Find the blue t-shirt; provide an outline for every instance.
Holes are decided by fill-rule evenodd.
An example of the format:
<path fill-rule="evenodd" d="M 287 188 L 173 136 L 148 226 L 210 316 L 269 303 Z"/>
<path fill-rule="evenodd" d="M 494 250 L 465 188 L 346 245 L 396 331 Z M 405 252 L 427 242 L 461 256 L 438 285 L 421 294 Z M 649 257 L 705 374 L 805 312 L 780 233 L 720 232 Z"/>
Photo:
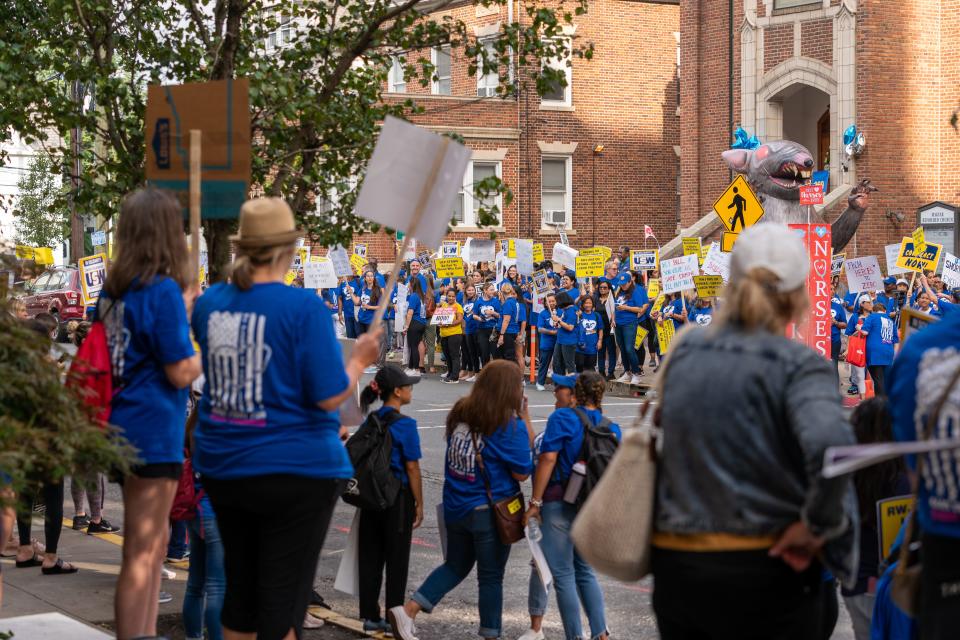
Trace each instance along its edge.
<path fill-rule="evenodd" d="M 569 305 L 557 314 L 563 322 L 574 326 L 569 330 L 562 326 L 558 327 L 557 343 L 561 345 L 577 345 L 577 326 L 578 322 L 577 307 L 574 305 Z"/>
<path fill-rule="evenodd" d="M 884 305 L 888 317 L 891 312 L 899 311 L 896 296 L 889 296 L 884 293 L 879 293 L 876 298 L 875 303 L 880 303 Z"/>
<path fill-rule="evenodd" d="M 371 324 L 375 314 L 375 310 L 363 308 L 363 305 L 373 305 L 379 301 L 373 299 L 373 290 L 365 286 L 356 292 L 360 300 L 361 305 L 358 311 L 357 318 L 357 322 L 367 325 Z M 382 289 L 379 295 L 383 295 Z"/>
<path fill-rule="evenodd" d="M 683 313 L 684 305 L 683 301 L 678 297 L 670 302 L 664 307 L 670 311 L 670 312 L 679 316 Z M 684 322 L 675 318 L 671 318 L 675 329 L 679 329 L 683 326 Z"/>
<path fill-rule="evenodd" d="M 588 355 L 595 355 L 598 349 L 599 331 L 602 331 L 602 321 L 598 313 L 594 312 L 588 313 L 583 312 L 580 316 L 577 326 L 577 352 Z"/>
<path fill-rule="evenodd" d="M 415 276 L 411 275 L 408 279 L 406 283 L 409 285 L 410 280 L 415 277 L 420 281 L 422 290 L 425 293 L 428 289 L 428 284 L 427 279 L 422 272 Z"/>
<path fill-rule="evenodd" d="M 390 433 L 392 440 L 390 467 L 394 475 L 406 485 L 410 484 L 405 466 L 406 462 L 421 460 L 422 455 L 418 430 L 416 420 L 401 414 L 401 417 L 390 425 Z M 382 418 L 396 410 L 391 407 L 381 406 L 376 413 Z"/>
<path fill-rule="evenodd" d="M 357 283 L 354 281 L 347 281 L 339 284 L 337 290 L 337 294 L 340 300 L 341 307 L 345 316 L 354 317 L 354 305 L 352 293 L 348 295 L 346 292 L 347 287 L 351 288 L 353 292 L 357 292 Z"/>
<path fill-rule="evenodd" d="M 886 312 L 873 312 L 865 320 L 861 330 L 867 334 L 866 345 L 867 366 L 888 365 L 892 364 L 894 356 L 894 344 L 899 343 L 899 337 L 892 319 L 887 316 Z"/>
<path fill-rule="evenodd" d="M 317 404 L 343 392 L 349 383 L 329 311 L 312 292 L 275 283 L 263 283 L 241 292 L 235 285 L 217 284 L 197 300 L 191 324 L 203 355 L 205 382 L 195 439 L 194 466 L 203 474 L 226 479 L 273 474 L 288 474 L 320 478 L 350 478 L 352 466 L 339 437 L 339 412 L 322 410 Z"/>
<path fill-rule="evenodd" d="M 112 397 L 110 423 L 122 429 L 123 434 L 138 451 L 138 456 L 145 464 L 182 462 L 188 389 L 176 389 L 168 380 L 163 366 L 189 358 L 195 354 L 189 331 L 189 325 L 181 289 L 175 281 L 165 276 L 158 276 L 143 287 L 135 281 L 123 296 L 114 302 L 103 292 L 98 303 L 97 315 L 104 323 L 114 376 L 123 383 Z M 309 294 L 319 306 L 324 306 L 312 290 Z"/>
<path fill-rule="evenodd" d="M 461 520 L 477 507 L 488 504 L 484 481 L 476 464 L 474 445 L 467 425 L 461 423 L 448 438 L 445 462 L 445 480 L 443 492 L 444 516 L 447 524 Z M 504 427 L 500 428 L 488 437 L 476 435 L 494 502 L 520 492 L 519 484 L 510 473 L 525 475 L 532 471 L 532 460 L 530 443 L 525 424 L 521 419 L 514 418 Z"/>
<path fill-rule="evenodd" d="M 479 327 L 479 323 L 473 316 L 475 304 L 479 301 L 476 297 L 471 300 L 465 300 L 460 304 L 463 308 L 464 322 L 464 335 L 471 335 L 476 333 Z"/>
<path fill-rule="evenodd" d="M 831 302 L 831 318 L 840 322 L 845 322 L 846 312 L 841 302 L 837 302 L 835 297 Z M 841 342 L 841 329 L 835 325 L 831 325 L 831 343 L 837 343 Z"/>
<path fill-rule="evenodd" d="M 525 303 L 518 301 L 517 306 L 518 306 L 517 319 L 518 324 L 527 322 L 527 307 Z"/>
<path fill-rule="evenodd" d="M 545 310 L 539 314 L 537 322 L 538 331 L 539 349 L 542 351 L 553 351 L 555 345 L 557 340 L 557 335 L 546 333 L 538 329 L 546 329 L 556 331 L 557 327 L 554 326 L 552 318 L 548 311 Z"/>
<path fill-rule="evenodd" d="M 338 305 L 337 294 L 335 289 L 321 289 L 321 298 L 328 306 L 332 310 L 336 310 Z"/>
<path fill-rule="evenodd" d="M 509 297 L 502 303 L 501 320 L 497 326 L 502 328 L 502 318 L 508 316 L 510 317 L 504 334 L 519 334 L 519 305 L 515 297 Z"/>
<path fill-rule="evenodd" d="M 487 309 L 499 315 L 501 308 L 501 304 L 499 298 L 495 297 L 488 300 L 482 297 L 474 308 L 474 312 L 483 319 L 479 326 L 484 329 L 498 329 L 500 325 L 498 317 L 486 315 Z"/>
<path fill-rule="evenodd" d="M 897 441 L 916 441 L 925 428 L 928 414 L 939 400 L 951 375 L 960 364 L 960 314 L 948 314 L 943 320 L 928 326 L 911 336 L 904 344 L 888 373 L 886 385 L 889 395 L 894 435 Z M 923 532 L 960 539 L 960 498 L 954 489 L 960 485 L 960 458 L 951 452 L 939 452 L 926 456 L 918 501 L 919 524 Z M 960 422 L 953 418 L 956 412 L 958 385 L 953 390 L 934 429 L 934 437 L 942 439 L 960 439 Z M 907 463 L 915 469 L 915 456 L 907 456 Z"/>
<path fill-rule="evenodd" d="M 714 310 L 712 306 L 703 308 L 695 306 L 689 310 L 688 318 L 691 324 L 695 324 L 701 326 L 707 326 L 712 323 Z"/>
<path fill-rule="evenodd" d="M 554 411 L 548 419 L 541 446 L 541 453 L 558 452 L 557 464 L 555 474 L 555 479 L 562 483 L 566 482 L 573 466 L 579 459 L 584 437 L 584 427 L 575 411 L 569 408 L 562 408 Z M 583 409 L 593 425 L 598 425 L 603 415 L 599 410 L 591 409 Z M 622 437 L 620 427 L 616 424 L 611 422 L 610 428 L 619 441 Z"/>
<path fill-rule="evenodd" d="M 406 310 L 414 312 L 411 318 L 411 321 L 417 321 L 426 324 L 425 307 L 419 295 L 412 293 L 408 294 L 407 302 L 408 306 Z"/>
<path fill-rule="evenodd" d="M 634 286 L 633 290 L 628 293 L 622 291 L 618 292 L 615 298 L 615 304 L 618 308 L 620 304 L 632 307 L 641 308 L 649 302 L 645 288 L 638 286 Z M 614 319 L 617 325 L 627 325 L 634 324 L 645 319 L 649 314 L 649 308 L 643 314 L 639 315 L 634 312 L 621 310 L 616 307 Z"/>

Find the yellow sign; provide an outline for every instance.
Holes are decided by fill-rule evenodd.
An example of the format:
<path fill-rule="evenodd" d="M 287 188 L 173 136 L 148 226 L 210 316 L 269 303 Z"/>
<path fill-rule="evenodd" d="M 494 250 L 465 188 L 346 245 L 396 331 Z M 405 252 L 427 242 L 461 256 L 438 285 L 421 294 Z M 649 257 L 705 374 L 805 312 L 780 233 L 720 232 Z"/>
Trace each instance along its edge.
<path fill-rule="evenodd" d="M 361 256 L 357 254 L 350 255 L 350 260 L 351 264 L 358 275 L 362 275 L 364 266 L 365 267 L 367 263 L 366 258 Z"/>
<path fill-rule="evenodd" d="M 665 294 L 660 291 L 655 298 L 651 308 L 653 310 L 660 311 L 665 301 Z"/>
<path fill-rule="evenodd" d="M 659 352 L 661 355 L 665 355 L 669 352 L 669 348 L 675 334 L 675 328 L 672 320 L 665 320 L 665 321 L 657 323 L 657 332 L 659 344 Z"/>
<path fill-rule="evenodd" d="M 602 256 L 606 259 L 604 252 L 605 247 L 599 247 L 599 246 L 581 250 L 579 253 L 580 256 Z"/>
<path fill-rule="evenodd" d="M 605 260 L 602 255 L 587 255 L 585 256 L 581 253 L 576 259 L 575 271 L 578 278 L 587 277 L 599 277 L 604 275 L 604 266 Z"/>
<path fill-rule="evenodd" d="M 660 285 L 659 279 L 649 279 L 647 286 L 647 292 L 648 298 L 656 299 L 659 295 L 661 290 Z"/>
<path fill-rule="evenodd" d="M 107 258 L 105 254 L 101 253 L 94 255 L 78 259 L 78 268 L 80 277 L 81 291 L 83 295 L 85 306 L 96 304 L 107 275 Z"/>
<path fill-rule="evenodd" d="M 464 277 L 464 267 L 463 260 L 457 256 L 452 258 L 439 258 L 434 261 L 434 267 L 438 278 L 445 278 Z"/>
<path fill-rule="evenodd" d="M 297 276 L 296 272 L 292 271 L 293 270 L 288 270 L 284 277 L 284 283 L 289 286 L 295 281 Z"/>
<path fill-rule="evenodd" d="M 682 238 L 683 255 L 695 255 L 702 259 L 702 246 L 700 237 L 694 238 Z"/>
<path fill-rule="evenodd" d="M 204 267 L 200 267 L 199 269 L 198 276 L 198 282 L 201 286 L 205 283 L 206 279 L 206 271 Z"/>
<path fill-rule="evenodd" d="M 706 257 L 709 253 L 710 248 L 709 244 L 701 247 L 701 252 L 699 258 L 699 263 L 702 268 Z"/>
<path fill-rule="evenodd" d="M 516 258 L 515 243 L 515 239 L 509 239 L 508 243 L 507 256 L 509 258 Z"/>
<path fill-rule="evenodd" d="M 310 249 L 306 247 L 302 247 L 298 249 L 300 261 L 300 268 L 309 261 Z"/>
<path fill-rule="evenodd" d="M 719 275 L 702 275 L 693 277 L 698 296 L 702 298 L 713 297 L 718 296 L 723 286 L 723 278 Z"/>
<path fill-rule="evenodd" d="M 533 261 L 536 263 L 540 263 L 545 260 L 544 253 L 544 248 L 542 243 L 535 243 L 533 246 Z"/>
<path fill-rule="evenodd" d="M 726 253 L 732 252 L 735 243 L 739 236 L 739 234 L 730 232 L 723 232 L 721 240 L 721 251 Z"/>
<path fill-rule="evenodd" d="M 52 265 L 54 261 L 52 248 L 42 247 L 38 248 L 22 245 L 16 245 L 16 258 L 27 260 L 32 260 L 39 265 Z"/>
<path fill-rule="evenodd" d="M 926 243 L 922 251 L 915 250 L 915 241 L 911 238 L 903 238 L 895 266 L 915 272 L 921 272 L 925 270 L 934 270 L 939 262 L 942 251 L 942 245 L 931 243 Z"/>
<path fill-rule="evenodd" d="M 648 335 L 649 331 L 643 327 L 637 326 L 635 342 L 635 349 L 639 349 Z"/>
<path fill-rule="evenodd" d="M 322 256 L 311 256 L 310 261 L 312 263 L 317 263 L 328 262 L 329 260 L 330 259 Z"/>
<path fill-rule="evenodd" d="M 877 501 L 878 542 L 881 562 L 888 557 L 901 527 L 907 516 L 911 513 L 913 505 L 913 499 L 912 495 L 893 497 Z"/>
<path fill-rule="evenodd" d="M 922 226 L 914 230 L 912 234 L 912 239 L 913 239 L 915 248 L 918 253 L 923 253 L 925 249 L 926 245 L 925 238 L 925 234 Z"/>
<path fill-rule="evenodd" d="M 757 223 L 762 217 L 764 213 L 763 206 L 754 194 L 743 176 L 739 174 L 714 204 L 713 208 L 728 232 L 740 232 Z"/>

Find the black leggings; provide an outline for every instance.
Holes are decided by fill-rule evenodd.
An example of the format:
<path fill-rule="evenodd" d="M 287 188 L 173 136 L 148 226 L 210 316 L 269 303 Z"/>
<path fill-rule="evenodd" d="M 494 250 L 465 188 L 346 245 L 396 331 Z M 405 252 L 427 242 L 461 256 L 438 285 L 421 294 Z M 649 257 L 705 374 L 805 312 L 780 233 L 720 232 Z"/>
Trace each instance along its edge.
<path fill-rule="evenodd" d="M 885 373 L 887 369 L 887 365 L 871 365 L 867 367 L 870 377 L 873 382 L 874 390 L 875 395 L 879 397 L 885 397 Z"/>
<path fill-rule="evenodd" d="M 578 374 L 584 371 L 596 371 L 596 367 L 598 355 L 596 354 L 588 354 L 577 352 L 575 355 L 575 369 Z"/>
<path fill-rule="evenodd" d="M 463 370 L 474 373 L 479 371 L 480 367 L 480 363 L 479 344 L 477 340 L 478 335 L 475 331 L 473 334 L 465 334 L 462 344 L 462 356 Z"/>
<path fill-rule="evenodd" d="M 516 347 L 515 345 L 518 334 L 506 333 L 502 335 L 503 339 L 503 343 L 499 348 L 497 356 L 499 359 L 508 360 L 515 362 L 517 361 L 516 351 Z"/>
<path fill-rule="evenodd" d="M 479 355 L 481 367 L 487 364 L 496 353 L 496 344 L 490 342 L 490 337 L 493 332 L 493 329 L 487 328 L 480 328 L 478 331 Z"/>
<path fill-rule="evenodd" d="M 448 371 L 445 378 L 449 380 L 458 380 L 459 378 L 461 363 L 461 346 L 463 339 L 463 334 L 457 334 L 446 337 L 441 337 L 441 347 L 447 363 Z"/>
<path fill-rule="evenodd" d="M 425 324 L 417 320 L 411 320 L 410 324 L 407 330 L 407 347 L 409 350 L 409 368 L 416 370 L 420 368 L 420 357 L 418 348 L 423 339 L 426 328 Z"/>
<path fill-rule="evenodd" d="M 58 544 L 61 533 L 63 517 L 64 487 L 62 480 L 57 483 L 44 483 L 39 492 L 45 504 L 44 527 L 45 538 L 44 543 L 48 553 L 57 553 Z M 20 546 L 27 546 L 31 545 L 31 530 L 32 512 L 37 492 L 25 492 L 20 495 L 20 509 L 17 515 L 17 523 Z"/>
<path fill-rule="evenodd" d="M 410 489 L 407 485 L 400 493 L 395 504 L 384 511 L 360 510 L 358 541 L 363 553 L 359 554 L 359 613 L 361 619 L 376 621 L 381 619 L 379 599 L 386 569 L 385 609 L 403 605 L 407 586 L 413 522 L 415 515 L 415 501 Z"/>

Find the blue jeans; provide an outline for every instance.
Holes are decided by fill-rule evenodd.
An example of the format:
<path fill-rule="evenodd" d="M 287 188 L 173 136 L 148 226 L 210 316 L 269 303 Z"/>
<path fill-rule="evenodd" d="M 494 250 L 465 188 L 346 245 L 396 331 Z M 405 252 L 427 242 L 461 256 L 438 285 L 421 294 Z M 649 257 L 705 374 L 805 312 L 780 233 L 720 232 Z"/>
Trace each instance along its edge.
<path fill-rule="evenodd" d="M 353 315 L 352 311 L 349 313 L 344 313 L 344 319 L 345 333 L 347 338 L 357 339 L 358 335 L 358 329 L 356 320 Z"/>
<path fill-rule="evenodd" d="M 639 375 L 640 371 L 640 362 L 635 347 L 637 328 L 637 323 L 624 324 L 618 324 L 615 328 L 616 341 L 619 346 L 624 372 Z"/>
<path fill-rule="evenodd" d="M 189 571 L 182 611 L 186 638 L 202 638 L 205 626 L 208 640 L 223 640 L 221 617 L 226 587 L 224 563 L 224 551 L 215 517 L 211 514 L 188 522 L 191 554 Z"/>
<path fill-rule="evenodd" d="M 503 580 L 505 568 L 511 548 L 501 542 L 496 531 L 492 511 L 488 508 L 476 509 L 460 520 L 446 524 L 447 536 L 447 557 L 445 563 L 433 571 L 412 597 L 426 613 L 430 613 L 446 594 L 465 580 L 476 563 L 479 589 L 479 612 L 480 622 L 479 635 L 485 638 L 500 638 L 502 626 Z"/>
<path fill-rule="evenodd" d="M 187 532 L 187 523 L 183 521 L 171 521 L 171 532 L 166 553 L 166 557 L 170 558 L 181 559 L 186 556 L 188 547 Z"/>
<path fill-rule="evenodd" d="M 570 529 L 577 513 L 576 508 L 561 501 L 546 502 L 541 509 L 543 538 L 541 542 L 542 549 L 554 579 L 554 586 L 566 640 L 577 640 L 582 637 L 580 607 L 582 603 L 589 622 L 591 637 L 595 638 L 607 631 L 605 619 L 603 595 L 596 577 L 591 568 L 578 554 L 570 536 Z"/>
<path fill-rule="evenodd" d="M 552 347 L 548 349 L 541 349 L 539 352 L 539 358 L 537 380 L 537 384 L 542 386 L 546 384 L 546 378 L 554 353 L 554 348 Z"/>
<path fill-rule="evenodd" d="M 618 348 L 614 333 L 610 331 L 609 335 L 605 332 L 602 348 L 598 354 L 598 370 L 603 375 L 614 376 L 618 358 Z M 606 361 L 609 366 L 604 366 Z"/>
<path fill-rule="evenodd" d="M 545 587 L 535 566 L 532 566 L 529 580 L 528 591 L 528 614 L 531 616 L 544 616 L 548 605 L 548 594 Z"/>

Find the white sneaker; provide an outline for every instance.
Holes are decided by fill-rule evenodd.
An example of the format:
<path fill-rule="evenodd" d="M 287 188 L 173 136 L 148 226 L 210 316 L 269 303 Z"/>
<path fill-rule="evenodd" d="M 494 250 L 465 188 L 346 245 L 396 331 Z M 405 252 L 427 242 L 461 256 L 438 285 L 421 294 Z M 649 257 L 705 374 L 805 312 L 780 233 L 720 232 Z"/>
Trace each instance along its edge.
<path fill-rule="evenodd" d="M 641 383 L 641 379 L 639 375 L 633 375 L 630 381 L 631 386 L 632 385 L 640 385 Z"/>
<path fill-rule="evenodd" d="M 624 373 L 621 377 L 616 379 L 616 382 L 625 383 L 630 383 L 631 381 L 631 374 L 628 372 L 624 372 Z"/>
<path fill-rule="evenodd" d="M 379 370 L 377 366 L 371 366 L 364 369 L 364 374 L 376 374 Z"/>
<path fill-rule="evenodd" d="M 545 391 L 545 387 L 542 385 L 537 383 L 536 388 L 539 391 Z"/>
<path fill-rule="evenodd" d="M 303 624 L 303 629 L 316 629 L 325 626 L 325 621 L 321 619 L 315 617 L 308 612 L 305 614 L 305 618 Z"/>
<path fill-rule="evenodd" d="M 545 634 L 541 631 L 535 631 L 532 629 L 528 629 L 523 635 L 518 638 L 518 640 L 545 640 Z"/>
<path fill-rule="evenodd" d="M 398 606 L 390 609 L 387 613 L 387 618 L 393 631 L 394 637 L 400 640 L 419 640 L 415 635 L 413 619 L 408 616 L 403 606 Z"/>
<path fill-rule="evenodd" d="M 176 572 L 173 571 L 164 566 L 161 566 L 161 574 L 163 579 L 174 579 L 176 576 Z"/>
<path fill-rule="evenodd" d="M 466 381 L 464 382 L 475 382 L 476 380 L 476 375 L 472 375 L 464 380 Z"/>
<path fill-rule="evenodd" d="M 421 376 L 421 372 L 417 369 L 409 369 L 409 368 L 404 370 L 404 372 L 407 376 L 414 377 L 419 377 Z"/>

